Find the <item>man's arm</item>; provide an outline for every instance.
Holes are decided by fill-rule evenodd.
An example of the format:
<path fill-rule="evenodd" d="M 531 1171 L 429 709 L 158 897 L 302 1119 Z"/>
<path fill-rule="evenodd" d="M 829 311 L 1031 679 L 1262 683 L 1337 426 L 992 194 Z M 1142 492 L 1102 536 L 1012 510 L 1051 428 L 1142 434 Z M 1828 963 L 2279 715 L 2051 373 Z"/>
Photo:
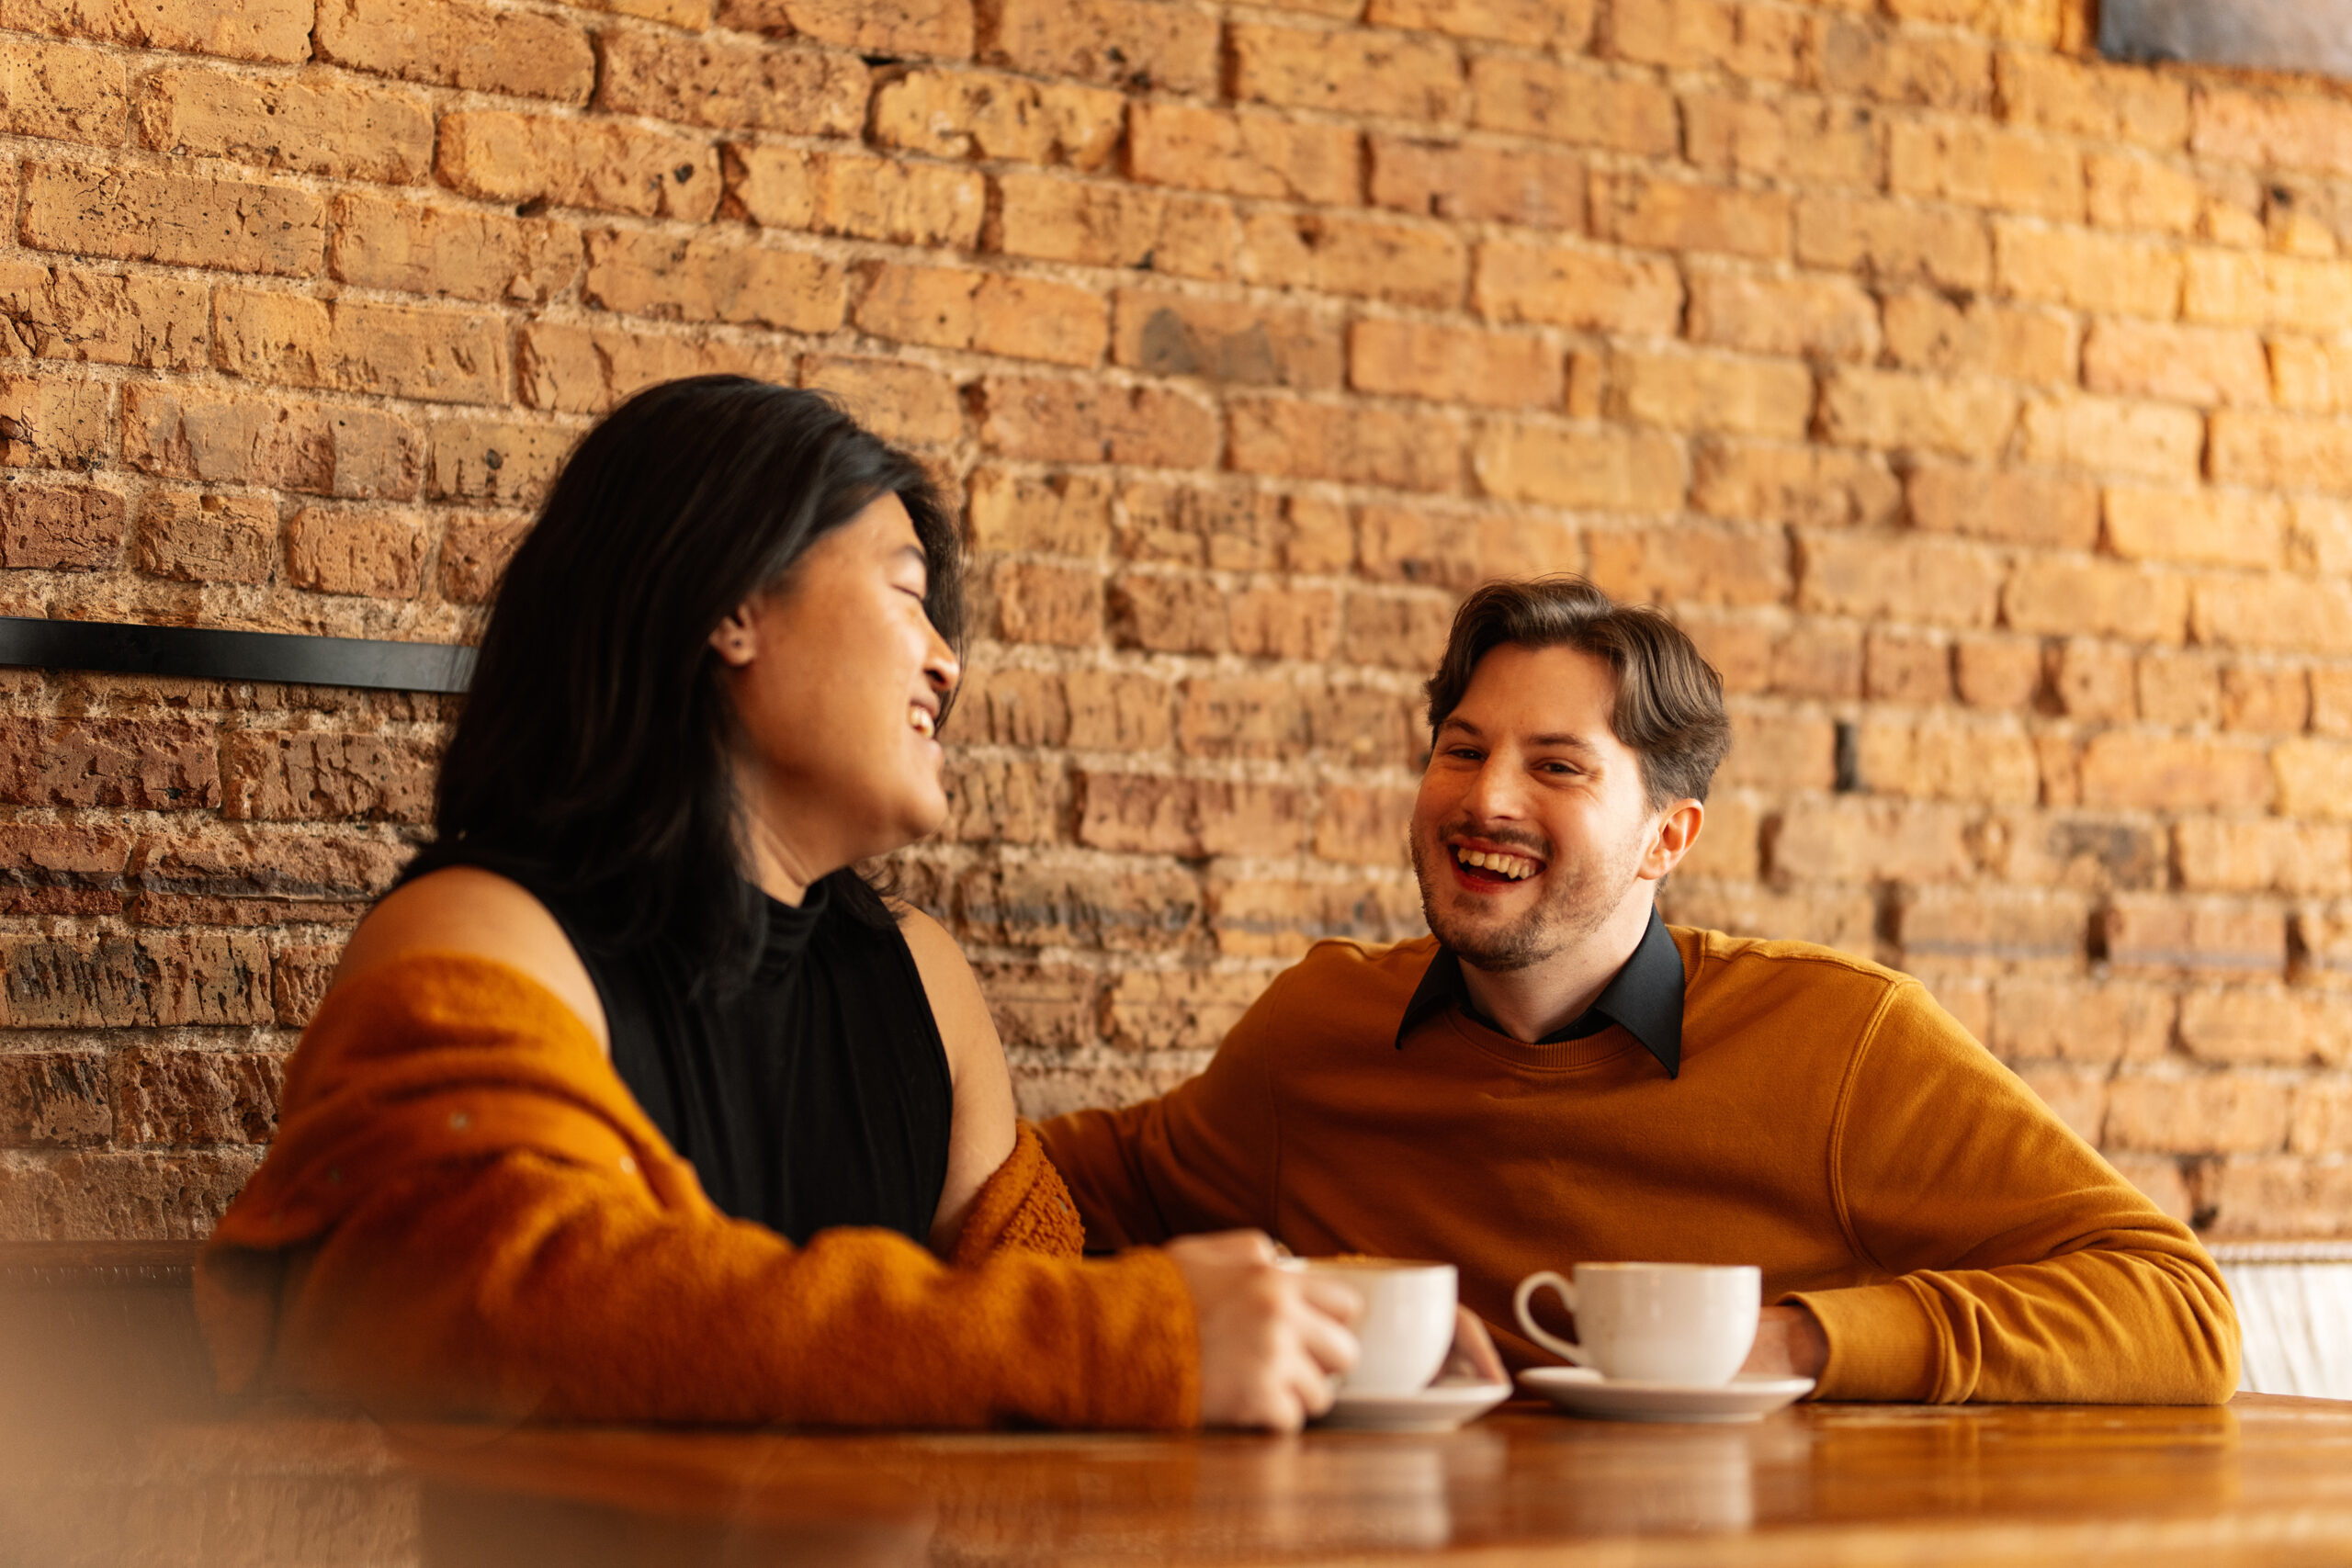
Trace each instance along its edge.
<path fill-rule="evenodd" d="M 1914 984 L 1894 988 L 1849 1069 L 1833 1136 L 1830 1168 L 1836 1200 L 1856 1253 L 1894 1278 L 1883 1283 L 1791 1296 L 1817 1318 L 1828 1343 L 1821 1398 L 2205 1404 L 2225 1401 L 2237 1385 L 2239 1337 L 2235 1316 L 2213 1263 L 2187 1227 L 2158 1211 Z"/>

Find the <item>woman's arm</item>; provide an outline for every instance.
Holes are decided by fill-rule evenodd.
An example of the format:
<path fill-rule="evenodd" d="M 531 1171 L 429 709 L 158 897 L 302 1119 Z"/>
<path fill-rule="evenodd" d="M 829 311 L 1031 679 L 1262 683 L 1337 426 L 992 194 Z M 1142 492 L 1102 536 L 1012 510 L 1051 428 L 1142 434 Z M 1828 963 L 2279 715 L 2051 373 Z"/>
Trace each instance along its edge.
<path fill-rule="evenodd" d="M 609 1028 L 594 984 L 559 922 L 535 897 L 509 878 L 462 864 L 434 872 L 397 889 L 377 904 L 350 937 L 330 986 L 330 993 L 385 964 L 422 952 L 458 953 L 508 964 L 545 987 L 576 1014 L 608 1057 L 610 1054 Z"/>
<path fill-rule="evenodd" d="M 1014 1150 L 1015 1113 L 1011 1080 L 1000 1039 L 974 974 L 951 936 L 933 918 L 910 908 L 900 921 L 941 1033 L 954 1083 L 954 1106 L 946 1177 L 929 1237 L 932 1251 L 944 1258 L 951 1254 L 979 1190 Z"/>

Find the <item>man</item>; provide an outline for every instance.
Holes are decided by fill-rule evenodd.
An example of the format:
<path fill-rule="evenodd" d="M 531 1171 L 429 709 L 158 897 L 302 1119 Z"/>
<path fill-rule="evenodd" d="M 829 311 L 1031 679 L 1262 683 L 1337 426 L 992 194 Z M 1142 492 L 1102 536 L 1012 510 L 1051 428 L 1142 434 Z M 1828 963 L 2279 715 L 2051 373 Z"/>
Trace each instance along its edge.
<path fill-rule="evenodd" d="M 1491 1325 L 1514 1365 L 1550 1360 L 1508 1327 L 1512 1287 L 1527 1273 L 1588 1259 L 1759 1264 L 1768 1303 L 1749 1371 L 1815 1376 L 1819 1398 L 2218 1403 L 2236 1386 L 2238 1327 L 2213 1265 L 2191 1235 L 2131 1187 L 1905 976 L 1823 947 L 1665 927 L 1654 910 L 1656 889 L 1699 839 L 1709 782 L 1729 742 L 1718 677 L 1678 627 L 1654 610 L 1619 606 L 1581 579 L 1555 578 L 1486 586 L 1464 604 L 1428 695 L 1433 741 L 1408 834 L 1431 937 L 1385 947 L 1319 942 L 1254 1004 L 1202 1075 L 1152 1103 L 1062 1116 L 1044 1131 L 1097 1248 L 1255 1224 L 1305 1255 L 1349 1251 L 1457 1262 L 1465 1303 Z"/>

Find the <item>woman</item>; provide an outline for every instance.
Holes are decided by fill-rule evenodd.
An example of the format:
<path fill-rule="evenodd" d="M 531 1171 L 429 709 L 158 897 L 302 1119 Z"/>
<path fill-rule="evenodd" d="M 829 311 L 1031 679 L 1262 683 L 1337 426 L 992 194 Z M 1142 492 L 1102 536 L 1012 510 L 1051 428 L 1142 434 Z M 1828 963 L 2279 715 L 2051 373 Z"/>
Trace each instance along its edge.
<path fill-rule="evenodd" d="M 1015 1115 L 1002 1053 L 970 970 L 934 920 L 884 902 L 852 867 L 932 832 L 946 813 L 937 733 L 959 681 L 956 535 L 921 469 L 815 393 L 712 376 L 640 392 L 584 438 L 507 570 L 438 784 L 435 842 L 360 925 L 288 1074 L 277 1143 L 207 1248 L 199 1296 L 224 1382 L 358 1399 L 379 1408 L 550 1417 L 967 1425 L 1014 1417 L 1071 1426 L 1300 1425 L 1352 1358 L 1351 1298 L 1272 1267 L 1263 1238 L 1239 1235 L 1081 1262 L 1068 1194 Z"/>

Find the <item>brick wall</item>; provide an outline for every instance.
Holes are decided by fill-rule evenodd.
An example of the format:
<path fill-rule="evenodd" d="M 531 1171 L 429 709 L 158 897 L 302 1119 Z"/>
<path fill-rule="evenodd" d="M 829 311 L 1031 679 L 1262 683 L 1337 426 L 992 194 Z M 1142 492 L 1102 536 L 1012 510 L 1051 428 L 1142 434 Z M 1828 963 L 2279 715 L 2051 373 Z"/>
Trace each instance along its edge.
<path fill-rule="evenodd" d="M 638 384 L 716 368 L 836 389 L 938 465 L 969 519 L 979 636 L 955 747 L 956 819 L 906 870 L 980 964 L 1033 1111 L 1140 1093 L 1186 1073 L 1270 974 L 1320 934 L 1408 935 L 1419 920 L 1399 841 L 1419 743 L 1412 699 L 1458 592 L 1487 573 L 1571 568 L 1682 616 L 1729 679 L 1739 732 L 1697 861 L 1668 890 L 1679 919 L 1829 942 L 1908 967 L 2156 1198 L 2222 1235 L 2352 1234 L 2352 101 L 2324 84 L 2099 64 L 2076 0 L 1301 0 L 1289 6 L 1076 0 L 9 0 L 0 3 L 0 611 L 452 640 L 473 632 L 499 563 L 576 432 Z M 14 671 L 0 677 L 0 1235 L 199 1234 L 267 1139 L 279 1067 L 345 929 L 420 829 L 444 711 L 435 699 Z"/>

